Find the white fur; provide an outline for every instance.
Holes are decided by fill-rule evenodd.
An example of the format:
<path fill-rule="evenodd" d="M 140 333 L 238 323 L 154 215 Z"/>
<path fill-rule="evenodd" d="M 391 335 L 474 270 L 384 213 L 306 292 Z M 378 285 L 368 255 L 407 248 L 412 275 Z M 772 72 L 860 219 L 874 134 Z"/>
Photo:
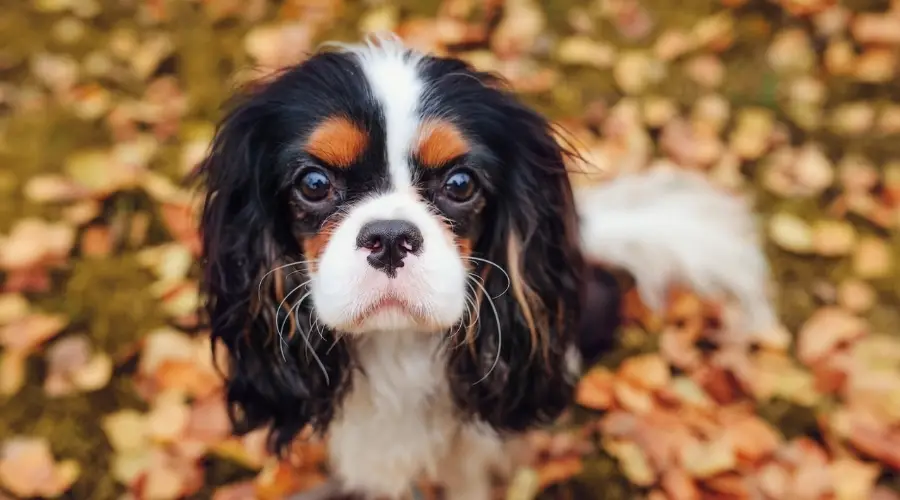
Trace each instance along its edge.
<path fill-rule="evenodd" d="M 395 35 L 384 35 L 371 38 L 365 45 L 349 47 L 348 50 L 356 55 L 360 62 L 365 76 L 383 110 L 385 121 L 388 169 L 395 188 L 406 188 L 412 185 L 412 169 L 408 161 L 409 152 L 419 126 L 417 111 L 423 92 L 424 84 L 419 75 L 418 66 L 422 56 L 419 52 L 409 51 Z"/>
<path fill-rule="evenodd" d="M 581 221 L 580 233 L 584 252 L 588 258 L 624 269 L 634 275 L 641 298 L 652 308 L 658 310 L 664 305 L 665 296 L 670 285 L 683 284 L 704 295 L 723 294 L 738 300 L 744 313 L 744 327 L 754 330 L 771 328 L 777 321 L 767 293 L 768 265 L 756 235 L 756 224 L 751 211 L 741 199 L 715 188 L 699 174 L 666 168 L 657 168 L 644 173 L 623 174 L 601 185 L 576 191 L 576 201 Z"/>

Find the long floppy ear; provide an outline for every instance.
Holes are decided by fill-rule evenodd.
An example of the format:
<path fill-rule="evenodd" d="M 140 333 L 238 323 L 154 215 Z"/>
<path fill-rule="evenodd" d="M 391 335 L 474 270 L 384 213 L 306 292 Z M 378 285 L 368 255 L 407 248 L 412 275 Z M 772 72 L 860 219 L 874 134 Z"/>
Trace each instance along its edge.
<path fill-rule="evenodd" d="M 483 289 L 475 284 L 475 300 L 479 305 L 476 321 L 467 333 L 467 344 L 451 351 L 450 374 L 452 391 L 459 406 L 499 430 L 517 431 L 555 419 L 570 402 L 574 379 L 565 369 L 567 350 L 574 339 L 580 314 L 585 268 L 578 246 L 577 219 L 564 159 L 566 152 L 554 138 L 549 123 L 539 115 L 506 96 L 502 101 L 502 113 L 509 128 L 504 135 L 518 139 L 492 145 L 502 165 L 503 179 L 489 201 L 480 238 L 472 256 L 491 261 L 503 269 L 480 261 L 475 271 L 484 281 Z"/>
<path fill-rule="evenodd" d="M 208 156 L 198 173 L 205 183 L 206 197 L 201 220 L 203 277 L 202 285 L 212 338 L 223 342 L 228 352 L 226 391 L 229 413 L 237 433 L 241 434 L 260 427 L 270 426 L 269 445 L 274 450 L 283 451 L 295 435 L 308 424 L 320 429 L 327 425 L 345 381 L 344 375 L 349 356 L 342 342 L 334 343 L 331 332 L 313 332 L 309 301 L 303 301 L 307 272 L 303 263 L 302 246 L 291 232 L 291 221 L 284 200 L 279 198 L 278 160 L 279 134 L 277 121 L 272 115 L 275 104 L 267 102 L 259 87 L 254 93 L 243 96 L 219 125 Z"/>

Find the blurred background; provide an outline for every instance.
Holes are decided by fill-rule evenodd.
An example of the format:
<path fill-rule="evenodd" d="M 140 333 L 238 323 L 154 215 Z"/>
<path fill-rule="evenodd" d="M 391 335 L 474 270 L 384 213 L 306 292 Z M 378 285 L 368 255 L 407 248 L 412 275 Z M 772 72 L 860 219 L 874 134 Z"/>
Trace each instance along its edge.
<path fill-rule="evenodd" d="M 308 490 L 326 481 L 322 442 L 299 442 L 290 457 L 280 461 L 264 453 L 264 432 L 231 438 L 206 334 L 197 328 L 196 237 L 193 216 L 198 196 L 181 182 L 203 156 L 225 99 L 241 83 L 299 61 L 324 40 L 356 41 L 367 31 L 394 30 L 416 48 L 462 57 L 480 68 L 500 72 L 528 102 L 566 127 L 591 163 L 575 183 L 602 182 L 614 174 L 666 163 L 703 172 L 720 186 L 751 197 L 760 214 L 784 328 L 769 332 L 721 332 L 717 328 L 727 311 L 684 290 L 673 290 L 666 314 L 650 314 L 631 290 L 625 300 L 626 325 L 606 359 L 587 374 L 578 389 L 578 405 L 552 430 L 533 434 L 530 465 L 516 473 L 506 499 L 900 499 L 900 92 L 900 2 L 881 0 L 417 0 L 6 0 L 0 20 L 0 498 L 60 497 L 74 499 L 277 499 Z"/>

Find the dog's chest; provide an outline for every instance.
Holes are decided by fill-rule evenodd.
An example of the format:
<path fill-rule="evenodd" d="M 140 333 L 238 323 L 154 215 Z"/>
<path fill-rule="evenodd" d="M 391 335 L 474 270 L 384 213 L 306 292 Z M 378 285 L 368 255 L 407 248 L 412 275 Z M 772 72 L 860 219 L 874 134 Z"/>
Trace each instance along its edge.
<path fill-rule="evenodd" d="M 411 482 L 422 475 L 433 476 L 450 449 L 454 435 L 460 428 L 460 422 L 455 418 L 445 376 L 445 359 L 436 339 L 413 333 L 383 333 L 367 338 L 356 348 L 361 371 L 354 373 L 353 387 L 343 403 L 341 413 L 329 428 L 329 445 L 332 465 L 349 487 L 393 497 L 407 490 Z"/>

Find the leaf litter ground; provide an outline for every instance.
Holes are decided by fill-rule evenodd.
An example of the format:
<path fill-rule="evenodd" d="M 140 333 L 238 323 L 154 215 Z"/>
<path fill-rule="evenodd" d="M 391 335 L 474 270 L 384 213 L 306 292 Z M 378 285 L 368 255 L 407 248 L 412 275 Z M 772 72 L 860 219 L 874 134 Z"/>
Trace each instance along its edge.
<path fill-rule="evenodd" d="M 900 491 L 900 163 L 899 1 L 691 0 L 676 5 L 662 0 L 606 0 L 541 3 L 531 0 L 464 0 L 372 2 L 332 0 L 220 0 L 190 1 L 32 0 L 7 8 L 0 20 L 0 162 L 0 234 L 0 497 L 273 499 L 313 489 L 327 480 L 323 442 L 299 441 L 288 459 L 279 461 L 265 453 L 263 433 L 231 438 L 208 340 L 197 327 L 195 197 L 179 183 L 205 153 L 220 106 L 236 84 L 301 60 L 320 40 L 356 40 L 365 31 L 394 30 L 417 48 L 456 55 L 502 75 L 533 105 L 560 122 L 590 161 L 572 180 L 577 184 L 602 182 L 616 173 L 666 166 L 702 171 L 721 187 L 752 196 L 761 215 L 784 329 L 753 333 L 729 330 L 729 306 L 673 288 L 665 313 L 652 315 L 631 290 L 625 298 L 626 324 L 608 357 L 586 374 L 578 389 L 578 404 L 552 429 L 531 435 L 527 462 L 503 494 L 504 498 L 705 499 L 897 499 Z"/>

